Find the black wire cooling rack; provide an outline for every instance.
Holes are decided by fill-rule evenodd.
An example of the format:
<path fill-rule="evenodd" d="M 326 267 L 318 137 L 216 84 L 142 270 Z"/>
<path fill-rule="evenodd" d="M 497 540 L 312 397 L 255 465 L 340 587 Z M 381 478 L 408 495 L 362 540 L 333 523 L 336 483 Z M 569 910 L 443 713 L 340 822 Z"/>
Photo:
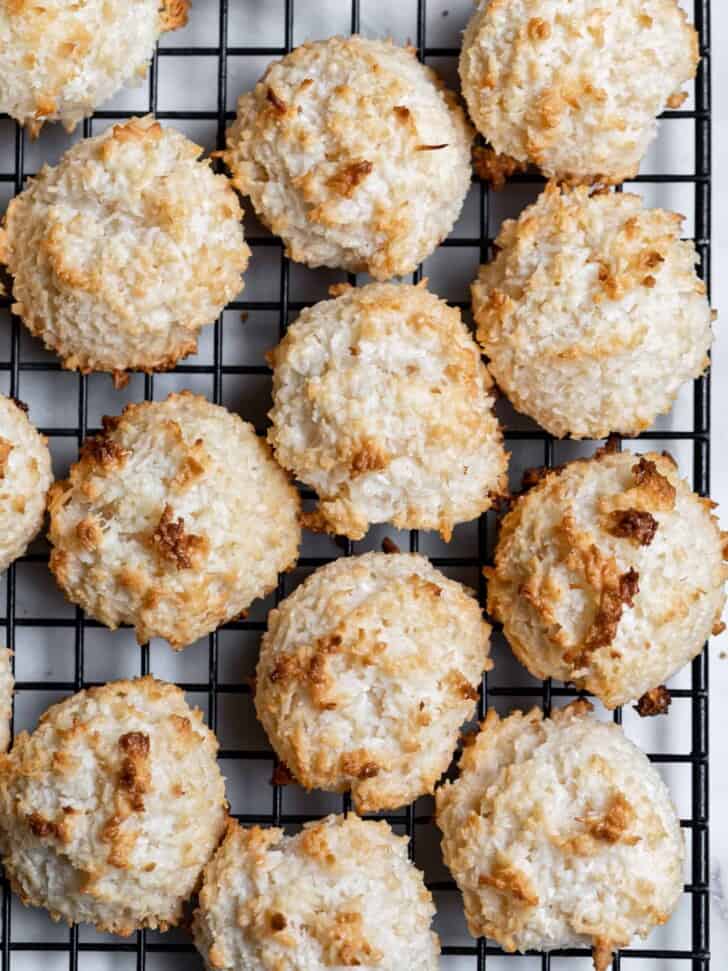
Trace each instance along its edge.
<path fill-rule="evenodd" d="M 217 147 L 223 147 L 225 129 L 233 115 L 228 109 L 228 59 L 257 58 L 256 64 L 282 55 L 294 47 L 294 25 L 305 0 L 279 0 L 283 22 L 283 46 L 231 46 L 228 27 L 237 0 L 209 0 L 213 8 L 219 1 L 219 28 L 216 46 L 162 46 L 155 54 L 150 69 L 148 110 L 169 123 L 202 122 L 216 125 Z M 682 754 L 669 752 L 651 755 L 653 761 L 690 767 L 690 814 L 681 824 L 689 834 L 689 882 L 684 889 L 690 900 L 690 946 L 677 949 L 633 948 L 615 957 L 615 971 L 635 967 L 635 959 L 645 971 L 681 966 L 703 971 L 709 968 L 708 700 L 708 660 L 706 651 L 692 663 L 689 686 L 671 692 L 691 707 L 689 750 Z M 100 967 L 110 952 L 125 956 L 140 971 L 155 965 L 162 954 L 179 955 L 164 966 L 177 967 L 183 953 L 193 951 L 190 942 L 179 933 L 163 936 L 141 932 L 129 939 L 88 939 L 76 926 L 64 933 L 18 940 L 13 935 L 15 916 L 8 885 L 2 882 L 2 970 L 43 967 L 53 951 L 70 970 Z M 686 119 L 694 123 L 694 170 L 688 174 L 659 173 L 639 176 L 637 183 L 685 183 L 694 194 L 694 240 L 702 260 L 702 271 L 709 287 L 711 199 L 710 98 L 710 0 L 695 0 L 693 16 L 700 38 L 701 64 L 698 72 L 693 109 L 667 112 L 664 119 Z M 29 616 L 18 608 L 18 564 L 47 562 L 45 553 L 29 553 L 8 569 L 4 624 L 7 646 L 18 653 L 17 632 L 25 628 L 68 631 L 73 635 L 73 676 L 71 680 L 18 680 L 15 707 L 23 696 L 34 692 L 55 698 L 95 683 L 85 676 L 85 644 L 89 630 L 100 626 L 81 613 L 63 617 Z M 216 64 L 217 107 L 215 111 L 158 110 L 160 62 L 167 58 L 203 58 Z M 707 376 L 694 383 L 692 429 L 683 431 L 648 431 L 639 438 L 692 446 L 693 485 L 700 494 L 709 494 L 710 424 L 710 390 Z M 250 684 L 222 682 L 219 677 L 219 632 L 210 635 L 207 679 L 179 683 L 187 692 L 206 697 L 209 723 L 217 731 L 220 699 L 250 694 Z M 226 363 L 223 351 L 223 328 L 221 319 L 215 325 L 210 364 L 179 364 L 174 373 L 208 375 L 215 403 L 223 400 L 223 381 L 228 375 L 251 376 L 268 374 L 265 366 Z M 9 356 L 0 361 L 0 377 L 6 376 L 8 394 L 23 396 L 23 376 L 60 370 L 52 359 L 38 361 L 23 353 L 20 320 L 10 317 Z M 529 699 L 549 710 L 553 699 L 572 698 L 574 691 L 548 683 L 529 687 L 490 684 L 485 674 L 479 706 L 481 718 L 490 704 Z M 301 304 L 292 299 L 289 262 L 281 256 L 276 299 L 236 301 L 227 308 L 241 313 L 267 312 L 277 317 L 278 337 Z M 457 946 L 444 941 L 442 966 L 485 971 L 502 951 L 482 940 Z M 42 429 L 55 440 L 70 439 L 73 447 L 95 430 L 89 423 L 89 378 L 75 374 L 77 402 L 76 424 Z M 29 173 L 27 136 L 20 127 L 7 124 L 8 137 L 13 139 L 10 167 L 0 173 L 0 187 L 19 193 Z M 411 0 L 413 41 L 421 58 L 430 62 L 456 58 L 458 49 L 428 46 L 426 0 Z M 492 552 L 492 530 L 485 515 L 477 526 L 477 556 L 435 556 L 432 561 L 442 568 L 469 568 L 479 573 Z M 485 261 L 493 244 L 489 234 L 492 198 L 486 185 L 478 186 L 480 232 L 476 238 L 450 237 L 442 246 L 475 248 Z M 282 786 L 275 784 L 269 789 L 269 811 L 238 815 L 243 823 L 294 826 L 314 817 L 285 812 Z M 431 816 L 417 805 L 385 818 L 409 837 L 412 857 L 424 827 L 431 827 Z M 510 431 L 505 435 L 515 454 L 525 441 L 539 443 L 544 464 L 553 465 L 555 441 L 539 430 Z M 272 752 L 257 748 L 222 747 L 220 760 L 241 765 L 264 761 L 274 768 Z M 563 960 L 587 957 L 588 951 L 556 951 L 538 958 L 542 971 L 564 967 Z M 351 0 L 350 31 L 359 32 L 365 0 Z M 250 239 L 254 262 L 264 246 L 281 248 L 278 240 L 260 235 Z M 264 622 L 249 620 L 227 625 L 226 630 L 261 632 Z M 437 900 L 456 892 L 451 881 L 430 881 Z M 110 110 L 96 112 L 95 119 L 120 119 L 139 112 Z M 150 671 L 150 647 L 141 647 L 139 673 Z M 155 376 L 144 376 L 143 393 L 148 400 L 155 396 Z M 306 557 L 299 562 L 304 569 L 321 565 L 331 557 Z M 421 537 L 414 530 L 409 536 L 410 550 L 418 551 Z M 8 316 L 9 300 L 0 297 L 0 310 Z M 92 119 L 83 125 L 83 136 L 92 134 Z M 277 603 L 286 592 L 282 579 L 275 598 Z M 521 175 L 514 182 L 534 182 L 533 176 Z M 354 544 L 346 543 L 343 552 L 354 552 Z M 479 593 L 483 603 L 484 583 L 481 577 Z M 317 5 L 307 0 L 309 11 Z"/>

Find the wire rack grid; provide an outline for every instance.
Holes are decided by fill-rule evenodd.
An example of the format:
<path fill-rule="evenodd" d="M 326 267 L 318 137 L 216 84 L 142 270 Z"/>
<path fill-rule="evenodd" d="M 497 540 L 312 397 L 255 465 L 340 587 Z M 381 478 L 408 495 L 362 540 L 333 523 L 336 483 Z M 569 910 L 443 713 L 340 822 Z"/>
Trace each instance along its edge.
<path fill-rule="evenodd" d="M 248 63 L 253 78 L 268 59 L 283 55 L 301 40 L 297 18 L 313 13 L 319 37 L 341 30 L 368 31 L 369 8 L 380 0 L 351 0 L 350 4 L 301 0 L 270 0 L 268 14 L 281 20 L 279 42 L 256 46 L 237 46 L 230 24 L 257 5 L 241 0 L 192 0 L 210 21 L 203 34 L 215 43 L 162 43 L 151 61 L 146 109 L 168 124 L 204 124 L 220 149 L 237 93 L 228 67 Z M 660 768 L 682 767 L 682 825 L 688 837 L 689 865 L 683 938 L 625 950 L 615 958 L 615 970 L 672 971 L 679 968 L 707 971 L 709 963 L 708 740 L 708 663 L 705 651 L 671 692 L 682 708 L 678 745 L 668 729 L 669 749 L 650 753 Z M 38 543 L 6 572 L 3 626 L 17 666 L 15 729 L 61 696 L 105 679 L 94 676 L 100 626 L 75 609 L 34 610 L 23 585 L 39 583 L 37 570 L 45 571 L 47 551 Z M 83 928 L 60 929 L 43 920 L 24 927 L 24 913 L 2 881 L 1 971 L 37 968 L 200 968 L 185 935 L 142 932 L 129 939 L 105 937 Z M 527 958 L 510 956 L 483 940 L 471 941 L 460 927 L 449 933 L 460 898 L 444 870 L 420 860 L 437 849 L 429 802 L 421 802 L 387 818 L 396 829 L 409 835 L 411 856 L 424 867 L 440 912 L 439 927 L 443 941 L 443 967 L 455 971 L 496 971 L 504 961 L 514 971 L 587 968 L 590 964 L 586 951 L 564 951 Z M 692 102 L 686 110 L 667 112 L 662 128 L 678 120 L 694 127 L 692 171 L 657 171 L 639 176 L 634 187 L 680 186 L 691 195 L 694 239 L 708 286 L 710 263 L 710 1 L 690 0 L 702 57 Z M 220 757 L 229 778 L 255 776 L 257 783 L 231 800 L 241 822 L 294 827 L 329 810 L 348 809 L 348 798 L 297 804 L 282 786 L 267 784 L 276 761 L 253 729 L 228 744 L 223 736 Z M 210 726 L 220 733 L 223 707 L 236 718 L 250 701 L 251 685 L 240 673 L 226 677 L 227 644 L 243 641 L 253 648 L 264 626 L 265 610 L 210 635 L 190 669 L 172 670 L 173 679 L 205 707 Z M 255 261 L 274 251 L 274 277 L 262 299 L 239 299 L 228 306 L 226 315 L 259 315 L 267 322 L 271 344 L 282 335 L 290 319 L 311 300 L 296 300 L 290 264 L 282 254 L 280 242 L 257 227 L 248 236 Z M 639 436 L 653 446 L 657 441 L 676 450 L 698 493 L 709 494 L 710 378 L 697 380 L 692 391 L 690 429 L 661 426 Z M 207 360 L 180 364 L 173 373 L 179 388 L 202 379 L 215 403 L 229 403 L 224 387 L 229 378 L 251 387 L 254 398 L 268 371 L 263 363 L 232 363 L 227 352 L 228 316 L 213 325 Z M 43 430 L 67 461 L 98 422 L 90 414 L 99 386 L 106 411 L 118 414 L 121 404 L 103 378 L 68 375 L 63 402 L 73 401 L 71 421 L 49 419 Z M 0 297 L 0 315 L 7 317 L 7 351 L 0 350 L 0 374 L 6 393 L 28 399 L 27 389 L 61 371 L 55 359 L 34 347 L 9 311 L 10 301 Z M 414 552 L 422 548 L 446 572 L 468 571 L 484 598 L 481 567 L 489 561 L 494 543 L 494 513 L 477 522 L 463 553 L 429 543 L 415 531 L 396 538 Z M 207 66 L 208 83 L 215 85 L 215 109 L 159 104 L 159 79 L 168 57 Z M 575 694 L 568 688 L 510 677 L 496 679 L 497 670 L 483 677 L 479 715 L 489 707 L 539 702 L 546 708 Z M 31 145 L 20 127 L 0 118 L 0 191 L 7 200 L 34 170 Z M 435 0 L 406 0 L 410 37 L 422 59 L 439 67 L 455 61 L 458 47 L 428 45 L 434 6 L 441 22 L 455 12 Z M 467 233 L 452 235 L 441 248 L 474 251 L 479 262 L 491 254 L 496 201 L 484 184 L 474 183 L 475 216 Z M 555 464 L 563 446 L 532 425 L 512 421 L 506 434 L 516 465 Z M 53 644 L 62 640 L 69 657 L 61 677 L 53 663 L 42 669 L 22 663 L 29 631 Z M 361 551 L 366 544 L 341 543 L 340 548 L 327 541 L 302 558 L 298 567 L 308 571 L 338 555 Z M 147 644 L 139 652 L 128 646 L 125 657 L 138 673 L 170 673 Z M 152 399 L 170 390 L 164 378 L 149 375 L 133 380 L 131 396 Z M 112 107 L 83 122 L 82 134 L 140 111 Z M 514 186 L 538 191 L 540 181 L 529 174 L 515 177 Z M 282 579 L 267 607 L 288 593 L 292 580 Z M 321 8 L 338 11 L 335 29 L 330 29 Z M 467 310 L 467 291 L 462 287 L 451 301 Z"/>

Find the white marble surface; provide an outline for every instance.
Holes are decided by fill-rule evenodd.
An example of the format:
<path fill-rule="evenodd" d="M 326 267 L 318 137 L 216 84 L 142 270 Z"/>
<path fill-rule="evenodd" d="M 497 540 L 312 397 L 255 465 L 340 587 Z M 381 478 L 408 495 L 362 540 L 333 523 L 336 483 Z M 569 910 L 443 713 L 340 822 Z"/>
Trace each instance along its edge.
<path fill-rule="evenodd" d="M 714 143 L 713 147 L 714 187 L 713 301 L 720 314 L 713 360 L 713 442 L 712 493 L 722 506 L 721 517 L 724 528 L 728 528 L 728 168 L 728 58 L 718 53 L 728 51 L 728 3 L 724 0 L 716 0 L 713 5 L 713 35 Z M 728 655 L 728 631 L 713 642 L 711 653 L 711 850 L 713 879 L 712 918 L 712 946 L 716 970 L 728 967 L 728 704 Z"/>

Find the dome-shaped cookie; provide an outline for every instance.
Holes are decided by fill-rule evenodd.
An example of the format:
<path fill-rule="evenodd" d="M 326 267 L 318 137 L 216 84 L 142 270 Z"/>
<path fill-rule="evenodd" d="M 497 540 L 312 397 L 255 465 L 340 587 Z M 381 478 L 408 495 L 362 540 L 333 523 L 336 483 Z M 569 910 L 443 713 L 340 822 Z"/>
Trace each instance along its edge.
<path fill-rule="evenodd" d="M 459 214 L 471 182 L 471 128 L 454 94 L 446 89 L 435 73 L 417 60 L 414 49 L 356 36 L 306 43 L 271 65 L 253 90 L 239 97 L 236 122 L 228 129 L 226 160 L 239 190 L 249 196 L 260 219 L 283 240 L 290 258 L 308 265 L 338 267 L 384 279 L 412 272 L 450 232 Z"/>
<path fill-rule="evenodd" d="M 477 602 L 463 586 L 447 578 L 420 555 L 372 553 L 357 557 L 342 558 L 317 570 L 269 615 L 257 671 L 255 703 L 257 712 L 279 757 L 304 786 L 332 791 L 351 791 L 357 812 L 370 812 L 398 808 L 431 791 L 451 760 L 462 724 L 473 715 L 481 674 L 492 666 L 488 657 L 490 632 Z"/>
<path fill-rule="evenodd" d="M 319 506 L 305 519 L 308 526 L 360 539 L 372 523 L 391 522 L 399 528 L 437 529 L 448 540 L 455 525 L 475 518 L 491 506 L 494 495 L 504 492 L 507 461 L 499 425 L 492 412 L 491 378 L 459 313 L 419 285 L 371 284 L 361 288 L 343 288 L 338 297 L 304 310 L 272 354 L 274 403 L 269 438 L 282 465 L 319 493 Z"/>
<path fill-rule="evenodd" d="M 686 96 L 681 89 L 695 74 L 699 56 L 697 36 L 676 0 L 520 0 L 481 0 L 465 32 L 459 66 L 463 91 L 473 122 L 498 153 L 538 165 L 546 175 L 568 181 L 617 183 L 634 176 L 657 128 L 656 117 L 666 108 L 680 108 Z"/>
<path fill-rule="evenodd" d="M 536 678 L 554 677 L 595 693 L 609 709 L 625 703 L 660 685 L 698 654 L 714 626 L 718 630 L 725 599 L 727 535 L 720 532 L 711 501 L 694 495 L 667 455 L 603 452 L 590 459 L 578 460 L 550 473 L 518 500 L 503 521 L 495 555 L 495 568 L 487 570 L 489 612 L 503 623 L 504 632 L 516 656 Z"/>
<path fill-rule="evenodd" d="M 183 904 L 193 892 L 224 831 L 226 815 L 224 784 L 216 759 L 218 744 L 212 732 L 203 724 L 201 711 L 189 708 L 179 687 L 149 678 L 115 682 L 76 694 L 46 710 L 33 734 L 20 733 L 9 755 L 0 757 L 0 846 L 4 868 L 12 887 L 25 904 L 47 908 L 54 920 L 92 923 L 100 930 L 126 935 L 143 927 L 164 929 L 181 921 Z"/>
<path fill-rule="evenodd" d="M 0 395 L 0 572 L 25 551 L 42 526 L 46 503 L 46 495 L 52 481 L 51 459 L 46 440 L 28 420 L 26 407 L 13 399 Z"/>
<path fill-rule="evenodd" d="M 206 869 L 193 924 L 194 941 L 210 971 L 264 971 L 278 967 L 287 971 L 316 971 L 353 967 L 368 971 L 438 971 L 440 946 L 437 936 L 430 928 L 435 909 L 421 874 L 407 858 L 407 838 L 395 836 L 386 822 L 364 821 L 350 814 L 307 824 L 297 836 L 285 836 L 282 829 L 243 828 L 231 821 L 224 843 Z"/>
<path fill-rule="evenodd" d="M 97 137 L 81 141 L 68 150 L 55 168 L 46 166 L 8 206 L 2 256 L 13 276 L 14 311 L 21 316 L 29 330 L 60 356 L 65 367 L 85 371 L 112 371 L 118 381 L 126 369 L 157 370 L 172 367 L 180 358 L 196 351 L 199 328 L 216 320 L 226 304 L 242 290 L 242 277 L 250 252 L 243 238 L 242 213 L 236 194 L 225 176 L 212 173 L 208 160 L 199 160 L 201 148 L 173 129 L 163 128 L 149 115 L 116 125 Z"/>
<path fill-rule="evenodd" d="M 644 754 L 625 738 L 620 726 L 586 717 L 591 706 L 580 700 L 544 720 L 541 711 L 517 712 L 502 720 L 491 709 L 472 745 L 464 750 L 458 779 L 437 791 L 437 823 L 443 832 L 443 856 L 463 895 L 469 930 L 473 936 L 488 936 L 509 952 L 592 946 L 596 971 L 607 971 L 614 951 L 668 920 L 683 889 L 684 846 L 679 823 L 666 786 Z"/>
<path fill-rule="evenodd" d="M 0 649 L 0 752 L 5 752 L 10 744 L 13 701 L 14 680 L 11 663 L 12 653 L 6 649 Z"/>
<path fill-rule="evenodd" d="M 101 104 L 111 98 L 125 83 L 144 78 L 159 34 L 186 25 L 189 0 L 87 0 L 73 3 L 68 0 L 45 0 L 41 3 L 16 0 L 4 4 L 0 12 L 0 112 L 9 114 L 37 135 L 45 121 L 60 121 L 70 131 Z"/>
<path fill-rule="evenodd" d="M 174 648 L 182 648 L 242 613 L 254 599 L 264 596 L 276 586 L 278 573 L 291 567 L 297 559 L 300 537 L 298 495 L 251 426 L 221 407 L 188 392 L 171 395 L 164 401 L 128 405 L 119 418 L 105 419 L 103 433 L 87 440 L 68 480 L 54 483 L 50 498 L 51 569 L 68 598 L 111 629 L 125 622 L 134 626 L 140 644 L 154 636 L 165 637 Z"/>
<path fill-rule="evenodd" d="M 669 411 L 681 385 L 706 369 L 712 337 L 711 314 L 705 286 L 694 271 L 698 256 L 692 242 L 680 240 L 682 217 L 662 210 L 644 208 L 640 196 L 624 193 L 589 194 L 586 188 L 563 192 L 551 183 L 535 204 L 527 208 L 516 221 L 506 221 L 497 239 L 498 253 L 492 262 L 482 267 L 472 288 L 473 310 L 481 342 L 495 380 L 515 406 L 556 436 L 601 438 L 614 431 L 632 435 L 650 426 L 659 414 Z"/>

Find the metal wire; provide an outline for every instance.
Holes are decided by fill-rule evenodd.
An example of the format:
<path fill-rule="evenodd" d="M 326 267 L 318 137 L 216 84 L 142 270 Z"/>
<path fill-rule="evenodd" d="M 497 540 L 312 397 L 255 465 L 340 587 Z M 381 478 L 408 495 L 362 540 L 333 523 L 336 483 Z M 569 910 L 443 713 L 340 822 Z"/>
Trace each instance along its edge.
<path fill-rule="evenodd" d="M 219 0 L 219 39 L 216 47 L 170 47 L 157 50 L 150 65 L 149 110 L 163 120 L 215 120 L 218 148 L 223 147 L 225 129 L 233 114 L 226 110 L 228 57 L 277 57 L 293 49 L 295 0 L 284 0 L 284 46 L 228 47 L 228 23 L 231 0 Z M 691 950 L 635 948 L 620 952 L 614 966 L 619 970 L 622 957 L 683 961 L 695 971 L 709 971 L 708 698 L 708 660 L 706 651 L 692 663 L 691 687 L 671 691 L 674 698 L 689 699 L 691 707 L 690 754 L 662 754 L 650 756 L 656 763 L 691 765 L 691 814 L 681 825 L 692 834 L 690 882 L 684 887 L 692 902 Z M 694 110 L 669 111 L 664 118 L 693 120 L 695 127 L 695 166 L 693 174 L 662 173 L 639 176 L 636 181 L 646 183 L 686 183 L 693 186 L 695 210 L 694 239 L 702 260 L 702 272 L 710 290 L 711 177 L 710 0 L 694 0 L 694 22 L 699 35 L 702 58 L 696 84 Z M 81 953 L 135 954 L 137 971 L 144 971 L 148 955 L 191 951 L 191 945 L 177 938 L 149 941 L 145 932 L 109 943 L 80 941 L 77 927 L 70 930 L 66 941 L 13 940 L 10 888 L 2 881 L 1 970 L 10 971 L 15 953 L 34 951 L 67 952 L 69 971 L 77 969 Z M 74 679 L 17 682 L 17 692 L 72 692 L 95 683 L 84 677 L 85 631 L 101 626 L 77 609 L 73 618 L 17 617 L 16 565 L 8 569 L 4 626 L 7 646 L 16 651 L 16 630 L 26 628 L 74 629 Z M 213 111 L 157 111 L 159 59 L 193 57 L 217 58 L 217 109 Z M 638 438 L 693 442 L 693 487 L 704 496 L 709 493 L 710 427 L 710 389 L 708 376 L 695 381 L 693 428 L 685 431 L 649 431 Z M 265 366 L 231 365 L 224 361 L 221 318 L 214 325 L 213 360 L 211 365 L 180 364 L 175 373 L 212 375 L 214 401 L 221 404 L 224 376 L 268 374 Z M 221 696 L 250 694 L 250 685 L 218 683 L 218 632 L 209 635 L 208 681 L 179 683 L 186 691 L 206 694 L 212 730 L 218 728 L 218 701 Z M 479 712 L 482 718 L 492 699 L 517 696 L 539 699 L 548 713 L 553 699 L 574 697 L 574 691 L 545 682 L 541 687 L 491 686 L 487 674 L 483 676 Z M 227 308 L 242 311 L 275 311 L 278 316 L 278 333 L 282 336 L 291 315 L 306 305 L 290 300 L 289 261 L 282 256 L 277 300 L 236 301 Z M 10 394 L 17 397 L 21 372 L 58 372 L 58 363 L 22 360 L 20 348 L 20 320 L 11 316 L 10 359 L 0 361 L 0 373 L 8 374 Z M 491 254 L 489 190 L 480 184 L 480 237 L 447 239 L 443 247 L 478 247 L 483 261 Z M 48 436 L 74 438 L 80 446 L 88 431 L 88 380 L 77 375 L 77 425 L 44 429 Z M 273 784 L 270 813 L 239 815 L 241 822 L 268 825 L 300 824 L 313 817 L 283 812 L 282 786 Z M 432 558 L 441 567 L 482 567 L 491 556 L 486 516 L 478 525 L 478 556 Z M 457 57 L 458 49 L 428 47 L 426 0 L 417 0 L 416 45 L 420 58 Z M 13 171 L 0 172 L 0 184 L 9 183 L 18 194 L 26 178 L 24 130 L 15 125 Z M 472 957 L 474 971 L 486 971 L 490 956 L 504 953 L 482 940 L 466 946 L 444 946 L 443 955 Z M 413 857 L 416 832 L 432 820 L 411 808 L 383 817 L 408 834 Z M 545 432 L 513 430 L 505 435 L 508 442 L 541 441 L 545 465 L 554 464 L 554 441 Z M 220 751 L 221 760 L 273 761 L 272 752 L 233 748 Z M 587 950 L 567 950 L 541 956 L 542 971 L 550 970 L 552 957 L 585 957 Z M 248 620 L 227 624 L 227 630 L 261 631 L 265 624 Z M 351 31 L 360 28 L 360 0 L 351 0 Z M 116 120 L 133 115 L 127 111 L 98 111 L 94 118 Z M 253 248 L 280 247 L 280 242 L 272 238 L 248 239 Z M 437 894 L 456 892 L 452 881 L 429 884 Z M 140 674 L 150 671 L 149 645 L 141 649 Z M 312 568 L 329 561 L 324 557 L 303 557 L 299 565 Z M 144 376 L 144 398 L 154 398 L 154 376 Z M 46 555 L 28 554 L 17 562 L 46 562 Z M 410 532 L 410 550 L 420 547 L 417 531 Z M 281 578 L 276 595 L 276 604 L 285 594 L 285 581 Z M 512 181 L 534 183 L 533 175 L 519 175 Z M 84 122 L 84 136 L 91 135 L 91 120 Z M 485 588 L 481 575 L 479 593 L 484 605 Z M 0 307 L 9 307 L 9 300 L 0 297 Z M 345 543 L 345 553 L 352 554 L 353 544 Z M 349 809 L 349 799 L 342 798 L 343 810 Z"/>

